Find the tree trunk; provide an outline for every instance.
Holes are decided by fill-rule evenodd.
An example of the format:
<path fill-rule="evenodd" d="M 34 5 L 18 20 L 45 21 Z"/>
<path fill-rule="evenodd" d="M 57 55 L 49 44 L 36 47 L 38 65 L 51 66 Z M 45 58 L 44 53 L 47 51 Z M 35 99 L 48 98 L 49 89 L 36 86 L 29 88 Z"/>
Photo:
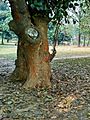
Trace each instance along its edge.
<path fill-rule="evenodd" d="M 3 39 L 4 32 L 2 30 L 2 40 L 1 45 L 4 45 L 4 37 Z"/>
<path fill-rule="evenodd" d="M 36 24 L 38 28 L 39 32 L 39 42 L 38 42 L 34 44 L 26 42 L 25 41 L 25 44 L 23 40 L 19 40 L 18 48 L 17 53 L 16 67 L 12 75 L 12 79 L 14 78 L 16 80 L 26 80 L 25 85 L 24 83 L 24 88 L 28 88 L 43 87 L 50 87 L 51 85 L 50 80 L 51 74 L 50 61 L 50 57 L 48 44 L 47 33 L 47 27 L 48 29 L 47 25 L 43 19 L 42 20 L 38 18 L 38 20 L 36 20 Z"/>
<path fill-rule="evenodd" d="M 87 46 L 89 46 L 90 42 L 90 34 L 89 34 Z"/>
<path fill-rule="evenodd" d="M 78 42 L 78 47 L 80 47 L 81 39 L 81 35 L 79 30 Z"/>
<path fill-rule="evenodd" d="M 10 4 L 11 4 L 11 8 L 12 14 L 14 20 L 9 23 L 10 29 L 14 31 L 18 36 L 19 37 L 19 41 L 17 53 L 16 67 L 12 75 L 12 79 L 14 77 L 15 79 L 20 80 L 26 80 L 24 85 L 22 86 L 27 89 L 29 88 L 42 87 L 50 87 L 51 85 L 50 81 L 51 75 L 50 61 L 50 57 L 48 43 L 47 35 L 48 25 L 47 18 L 40 17 L 35 17 L 35 20 L 33 17 L 33 23 L 32 25 L 31 18 L 31 17 L 29 13 L 26 5 L 25 0 L 9 0 Z M 33 37 L 33 31 L 37 33 L 39 34 L 37 36 L 36 33 Z"/>
<path fill-rule="evenodd" d="M 50 87 L 51 85 L 50 80 L 51 74 L 50 63 L 49 65 L 50 61 L 50 57 L 48 43 L 47 34 L 47 30 L 48 28 L 46 23 L 43 19 L 42 17 L 41 19 L 39 18 L 37 19 L 35 19 L 34 24 L 35 22 L 37 29 L 38 27 L 39 33 L 39 42 L 38 42 L 34 44 L 30 44 L 26 46 L 24 46 L 25 57 L 27 66 L 27 79 L 24 85 L 25 88 L 29 88 L 42 87 Z"/>
<path fill-rule="evenodd" d="M 85 34 L 84 36 L 84 40 L 83 47 L 85 47 L 86 39 Z"/>
<path fill-rule="evenodd" d="M 15 65 L 16 65 L 15 69 L 12 74 L 11 73 L 10 79 L 14 81 L 19 81 L 19 80 L 23 81 L 26 80 L 27 73 L 26 66 L 25 57 L 24 52 L 23 41 L 21 40 L 18 41 L 17 54 L 17 59 L 15 61 Z"/>
<path fill-rule="evenodd" d="M 90 40 L 89 38 L 87 45 L 88 46 L 89 46 Z"/>
<path fill-rule="evenodd" d="M 78 35 L 79 33 L 78 38 L 78 47 L 80 47 L 81 39 L 81 26 L 80 28 L 81 24 L 81 19 L 82 15 L 81 17 L 81 11 L 79 10 L 78 18 L 79 20 L 79 31 Z"/>

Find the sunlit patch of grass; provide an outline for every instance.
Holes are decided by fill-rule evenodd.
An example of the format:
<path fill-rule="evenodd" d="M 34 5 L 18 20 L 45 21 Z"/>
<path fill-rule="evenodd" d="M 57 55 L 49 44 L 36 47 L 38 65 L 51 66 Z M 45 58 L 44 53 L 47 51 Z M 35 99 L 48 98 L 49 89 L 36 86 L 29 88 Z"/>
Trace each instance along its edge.
<path fill-rule="evenodd" d="M 0 45 L 0 57 L 2 58 L 6 58 L 13 59 L 11 58 L 15 59 L 16 58 L 17 48 L 16 46 L 12 45 Z"/>
<path fill-rule="evenodd" d="M 57 51 L 56 58 L 61 58 L 68 57 L 72 57 L 85 56 L 90 56 L 90 47 L 84 47 L 70 46 L 57 46 L 56 49 Z M 52 49 L 51 45 L 50 47 L 50 51 Z"/>
<path fill-rule="evenodd" d="M 84 57 L 87 56 L 85 57 L 90 57 L 90 47 L 84 47 L 70 46 L 57 46 L 56 49 L 57 51 L 56 58 L 62 58 L 60 59 L 65 58 L 69 58 L 71 57 L 74 58 L 82 56 L 81 57 L 83 56 Z M 17 52 L 17 46 L 16 46 L 13 44 L 10 45 L 10 44 L 6 45 L 0 45 L 0 57 L 9 58 L 16 58 L 17 54 L 16 56 Z M 50 47 L 50 51 L 52 49 L 51 45 Z"/>

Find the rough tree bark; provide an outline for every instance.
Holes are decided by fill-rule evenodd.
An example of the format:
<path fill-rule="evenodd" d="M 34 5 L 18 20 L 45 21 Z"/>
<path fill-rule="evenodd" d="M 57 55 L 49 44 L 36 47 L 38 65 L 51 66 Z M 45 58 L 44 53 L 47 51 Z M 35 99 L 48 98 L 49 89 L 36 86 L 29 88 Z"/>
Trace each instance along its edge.
<path fill-rule="evenodd" d="M 13 20 L 9 23 L 10 29 L 14 31 L 18 36 L 19 38 L 17 54 L 16 67 L 13 73 L 11 78 L 14 79 L 12 78 L 19 80 L 26 80 L 24 86 L 26 89 L 30 88 L 41 87 L 51 87 L 50 79 L 51 75 L 50 60 L 54 57 L 51 57 L 55 55 L 50 55 L 49 52 L 48 42 L 47 35 L 48 25 L 48 21 L 46 17 L 44 18 L 40 16 L 38 17 L 33 18 L 33 23 L 34 23 L 33 25 L 31 21 L 31 17 L 30 15 L 26 3 L 25 5 L 25 0 L 9 0 L 11 7 L 12 14 Z M 33 30 L 35 31 L 39 34 L 34 38 L 31 34 L 32 29 Z"/>
<path fill-rule="evenodd" d="M 23 41 L 19 39 L 17 49 L 17 59 L 15 61 L 15 66 L 16 66 L 14 71 L 13 72 L 10 77 L 11 80 L 16 81 L 21 81 L 19 80 L 23 81 L 26 80 L 27 73 L 26 66 L 25 58 L 24 53 Z"/>

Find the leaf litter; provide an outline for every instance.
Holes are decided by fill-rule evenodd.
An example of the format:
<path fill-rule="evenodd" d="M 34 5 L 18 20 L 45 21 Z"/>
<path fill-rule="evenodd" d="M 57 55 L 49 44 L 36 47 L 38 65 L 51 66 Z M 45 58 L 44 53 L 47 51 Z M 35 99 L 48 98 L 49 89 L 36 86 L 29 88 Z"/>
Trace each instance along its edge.
<path fill-rule="evenodd" d="M 52 88 L 50 89 L 40 89 L 36 90 L 34 89 L 31 91 L 23 89 L 21 89 L 21 83 L 15 82 L 14 83 L 9 80 L 9 76 L 12 72 L 15 66 L 14 65 L 14 60 L 1 59 L 0 62 L 0 111 L 0 120 L 89 120 L 90 118 L 90 58 L 82 58 L 78 59 L 72 59 L 60 60 L 56 60 L 51 63 L 52 71 L 52 80 L 51 78 Z"/>

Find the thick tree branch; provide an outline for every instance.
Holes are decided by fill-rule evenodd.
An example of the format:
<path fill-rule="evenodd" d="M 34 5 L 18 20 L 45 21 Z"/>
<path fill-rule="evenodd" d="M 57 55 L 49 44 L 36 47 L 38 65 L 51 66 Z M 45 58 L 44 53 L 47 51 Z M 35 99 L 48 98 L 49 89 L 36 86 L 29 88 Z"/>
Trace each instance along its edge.
<path fill-rule="evenodd" d="M 15 20 L 15 17 L 17 21 L 17 19 L 16 14 L 20 15 L 20 13 L 24 15 L 25 14 L 29 11 L 28 10 L 27 6 L 25 2 L 25 0 L 9 0 L 9 2 L 11 6 L 12 15 Z"/>
<path fill-rule="evenodd" d="M 52 61 L 56 54 L 56 46 L 58 39 L 59 26 L 60 25 L 57 21 L 55 32 L 54 34 L 54 38 L 53 47 L 52 54 L 50 54 L 50 61 Z"/>
<path fill-rule="evenodd" d="M 18 26 L 18 30 L 20 33 L 23 29 L 23 32 L 27 26 L 31 26 L 31 21 L 29 12 L 27 6 L 25 2 L 25 0 L 9 0 L 9 1 L 11 8 L 11 13 L 15 23 L 16 23 L 17 28 Z"/>
<path fill-rule="evenodd" d="M 28 29 L 32 29 L 31 28 L 35 29 L 34 25 L 32 24 L 31 17 L 29 13 L 28 7 L 27 6 L 25 0 L 9 0 L 9 2 L 11 6 L 11 12 L 13 19 L 9 24 L 11 30 L 12 30 L 17 34 L 19 38 L 22 38 L 23 35 L 23 39 L 29 41 L 31 44 L 33 42 L 33 38 L 30 36 L 31 34 L 30 32 L 30 35 L 26 33 L 28 32 L 26 32 L 28 27 Z M 38 36 L 34 37 L 34 38 L 38 38 L 36 37 Z"/>
<path fill-rule="evenodd" d="M 51 53 L 50 56 L 50 63 L 52 61 L 56 54 L 56 49 L 53 49 L 52 55 Z"/>

